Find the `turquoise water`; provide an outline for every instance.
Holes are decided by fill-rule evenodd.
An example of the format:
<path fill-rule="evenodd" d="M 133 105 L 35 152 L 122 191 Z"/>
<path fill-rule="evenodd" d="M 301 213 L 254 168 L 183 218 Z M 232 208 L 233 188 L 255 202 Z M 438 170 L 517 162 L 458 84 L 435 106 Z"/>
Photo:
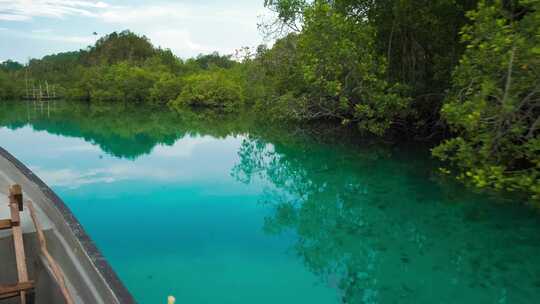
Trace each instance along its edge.
<path fill-rule="evenodd" d="M 139 303 L 166 303 L 167 295 L 174 295 L 180 303 L 538 303 L 540 296 L 540 216 L 517 197 L 474 191 L 434 173 L 437 166 L 430 158 L 427 146 L 400 144 L 375 144 L 344 133 L 256 124 L 248 115 L 227 117 L 206 113 L 185 112 L 177 115 L 165 109 L 59 103 L 41 107 L 22 103 L 0 103 L 0 144 L 31 168 L 61 196 L 75 214 Z"/>

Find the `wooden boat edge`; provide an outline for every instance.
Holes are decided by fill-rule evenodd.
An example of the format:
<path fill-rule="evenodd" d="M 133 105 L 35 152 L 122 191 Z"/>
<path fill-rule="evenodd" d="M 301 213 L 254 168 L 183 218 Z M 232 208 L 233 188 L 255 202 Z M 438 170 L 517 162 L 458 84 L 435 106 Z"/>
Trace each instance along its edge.
<path fill-rule="evenodd" d="M 136 303 L 134 299 L 100 251 L 71 211 L 63 201 L 52 189 L 27 167 L 23 163 L 2 147 L 0 147 L 0 157 L 9 163 L 30 183 L 36 186 L 34 188 L 46 199 L 44 201 L 50 202 L 51 206 L 60 216 L 62 222 L 56 224 L 62 226 L 56 228 L 65 228 L 60 231 L 66 239 L 71 239 L 71 243 L 80 248 L 88 258 L 88 262 L 92 265 L 93 269 L 101 278 L 109 290 L 116 303 L 129 304 Z"/>

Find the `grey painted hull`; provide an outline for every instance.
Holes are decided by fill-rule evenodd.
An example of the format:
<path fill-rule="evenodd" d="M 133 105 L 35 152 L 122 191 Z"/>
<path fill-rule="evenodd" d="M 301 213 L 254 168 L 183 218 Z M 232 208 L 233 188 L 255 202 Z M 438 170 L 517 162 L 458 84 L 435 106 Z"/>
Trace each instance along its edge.
<path fill-rule="evenodd" d="M 125 304 L 135 303 L 133 298 L 71 212 L 59 197 L 29 169 L 0 146 L 0 197 L 6 193 L 8 184 L 18 184 L 22 186 L 24 199 L 30 199 L 39 211 L 40 222 L 44 223 L 43 228 L 48 245 L 48 250 L 63 270 L 68 288 L 74 297 L 77 303 L 108 304 L 120 303 Z M 63 297 L 58 287 L 54 281 L 39 250 L 37 237 L 30 220 L 23 215 L 22 220 L 27 262 L 31 279 L 36 282 L 35 295 L 36 303 L 64 303 Z M 0 231 L 0 284 L 16 283 L 17 278 L 14 250 L 10 230 Z M 13 299 L 1 303 L 18 303 L 18 299 Z"/>

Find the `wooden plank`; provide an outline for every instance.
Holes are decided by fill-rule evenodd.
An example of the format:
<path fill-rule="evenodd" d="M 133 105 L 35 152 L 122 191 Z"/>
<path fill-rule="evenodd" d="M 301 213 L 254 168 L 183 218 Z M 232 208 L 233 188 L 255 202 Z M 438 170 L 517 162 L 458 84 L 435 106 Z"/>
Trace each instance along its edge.
<path fill-rule="evenodd" d="M 10 223 L 11 221 L 12 226 L 19 226 L 20 224 L 20 219 L 19 210 L 17 204 L 13 203 L 10 202 L 9 206 L 11 215 Z"/>
<path fill-rule="evenodd" d="M 13 196 L 13 199 L 17 204 L 19 211 L 23 211 L 23 204 L 22 189 L 20 185 L 16 184 L 14 185 L 12 185 L 10 189 L 10 195 Z"/>
<path fill-rule="evenodd" d="M 41 252 L 48 262 L 53 273 L 53 276 L 57 283 L 60 288 L 65 300 L 65 304 L 73 304 L 75 303 L 73 298 L 67 287 L 65 280 L 65 276 L 60 266 L 56 261 L 50 254 L 47 248 L 47 245 L 45 237 L 37 218 L 37 214 L 31 201 L 27 201 L 27 206 L 36 229 L 37 234 L 40 246 Z"/>
<path fill-rule="evenodd" d="M 0 300 L 12 298 L 17 297 L 20 295 L 19 292 L 15 292 L 11 293 L 5 294 L 0 294 Z"/>
<path fill-rule="evenodd" d="M 15 250 L 17 269 L 19 283 L 20 282 L 28 281 L 28 274 L 26 264 L 26 260 L 24 247 L 22 234 L 22 230 L 20 226 L 15 226 L 11 229 L 13 230 L 13 235 Z M 26 294 L 23 290 L 21 293 L 21 304 L 26 304 Z"/>
<path fill-rule="evenodd" d="M 26 260 L 24 247 L 22 235 L 22 231 L 20 226 L 15 226 L 11 229 L 13 229 L 13 236 L 15 248 L 16 261 L 17 265 L 17 269 L 19 282 L 28 281 L 28 275 L 26 267 Z"/>
<path fill-rule="evenodd" d="M 22 227 L 18 226 L 14 226 L 12 229 L 14 244 L 18 277 L 19 282 L 28 282 L 28 274 L 26 264 L 26 260 L 23 239 Z M 11 221 L 15 223 L 20 223 L 18 203 L 15 199 L 17 193 L 17 189 L 11 186 L 9 195 L 10 201 Z M 21 304 L 26 304 L 26 292 L 21 290 L 20 295 L 21 296 L 20 301 Z"/>
<path fill-rule="evenodd" d="M 15 293 L 17 293 L 21 291 L 29 290 L 35 287 L 33 281 L 28 281 L 26 282 L 20 282 L 16 284 L 4 285 L 0 285 L 0 295 Z"/>
<path fill-rule="evenodd" d="M 7 220 L 0 220 L 0 230 L 6 229 L 10 229 L 13 225 L 10 219 L 5 219 Z"/>
<path fill-rule="evenodd" d="M 1 300 L 18 297 L 20 296 L 20 292 L 15 292 L 11 293 L 5 294 L 0 294 L 0 300 Z M 35 293 L 31 291 L 25 291 L 25 293 L 28 293 L 27 299 L 29 304 L 31 303 L 35 303 L 34 297 L 35 295 Z"/>

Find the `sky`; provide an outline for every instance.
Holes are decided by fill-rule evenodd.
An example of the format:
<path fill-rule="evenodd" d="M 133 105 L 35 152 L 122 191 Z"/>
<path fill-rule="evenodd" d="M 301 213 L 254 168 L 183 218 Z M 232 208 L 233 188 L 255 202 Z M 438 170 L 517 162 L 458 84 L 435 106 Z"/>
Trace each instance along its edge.
<path fill-rule="evenodd" d="M 128 29 L 138 34 L 145 34 L 154 45 L 169 49 L 182 58 L 192 57 L 202 53 L 217 51 L 223 54 L 232 54 L 234 50 L 244 46 L 253 47 L 262 43 L 268 43 L 257 28 L 257 24 L 270 17 L 261 0 L 165 0 L 161 1 L 121 0 L 0 0 L 0 62 L 9 59 L 25 62 L 30 58 L 40 58 L 46 55 L 60 52 L 78 50 L 94 43 L 99 37 L 112 32 Z"/>

